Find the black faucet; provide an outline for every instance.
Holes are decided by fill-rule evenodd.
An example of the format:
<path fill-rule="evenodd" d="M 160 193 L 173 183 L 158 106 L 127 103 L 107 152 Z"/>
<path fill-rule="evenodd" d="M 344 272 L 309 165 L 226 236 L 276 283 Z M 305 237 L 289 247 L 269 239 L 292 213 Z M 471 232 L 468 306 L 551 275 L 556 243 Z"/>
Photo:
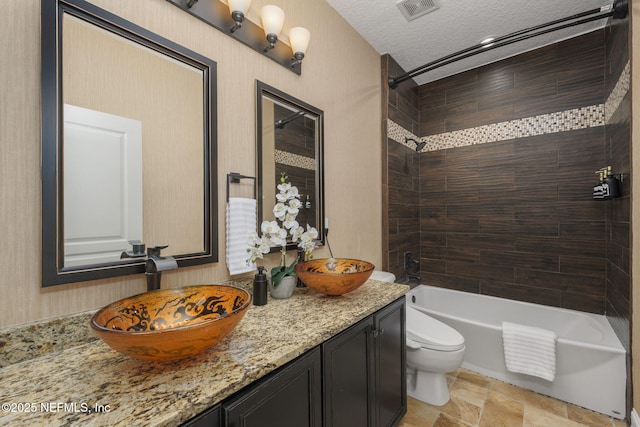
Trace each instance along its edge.
<path fill-rule="evenodd" d="M 128 251 L 123 251 L 120 258 L 138 258 L 145 257 L 145 274 L 147 281 L 147 291 L 160 289 L 161 277 L 162 271 L 179 268 L 174 257 L 170 256 L 165 257 L 161 256 L 161 250 L 169 246 L 156 246 L 147 248 L 147 251 L 145 255 L 145 244 L 139 241 L 129 241 L 132 246 L 132 250 Z"/>
<path fill-rule="evenodd" d="M 163 271 L 179 268 L 175 259 L 173 256 L 161 257 L 161 250 L 166 248 L 169 246 L 156 246 L 154 247 L 147 248 L 147 259 L 145 265 L 145 273 L 147 280 L 147 289 L 148 291 L 160 289 L 161 275 Z"/>

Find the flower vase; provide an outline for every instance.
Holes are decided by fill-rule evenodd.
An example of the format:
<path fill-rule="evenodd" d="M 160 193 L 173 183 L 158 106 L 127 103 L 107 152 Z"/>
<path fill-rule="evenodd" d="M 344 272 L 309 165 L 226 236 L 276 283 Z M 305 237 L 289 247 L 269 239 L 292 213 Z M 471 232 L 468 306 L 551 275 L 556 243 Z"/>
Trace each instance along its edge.
<path fill-rule="evenodd" d="M 269 284 L 269 288 L 271 297 L 277 299 L 285 299 L 291 297 L 292 293 L 296 286 L 297 280 L 297 276 L 285 276 L 278 285 L 274 287 L 272 280 Z"/>

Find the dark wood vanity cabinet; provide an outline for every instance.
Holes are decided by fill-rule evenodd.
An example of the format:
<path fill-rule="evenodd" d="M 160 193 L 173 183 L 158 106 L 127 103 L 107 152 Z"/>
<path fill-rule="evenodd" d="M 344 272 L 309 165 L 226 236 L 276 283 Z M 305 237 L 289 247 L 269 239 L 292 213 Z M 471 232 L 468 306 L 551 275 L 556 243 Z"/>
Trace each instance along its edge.
<path fill-rule="evenodd" d="M 404 299 L 400 299 L 360 322 L 323 344 L 324 426 L 329 427 L 384 427 L 397 425 L 406 411 L 406 393 L 405 306 Z"/>
<path fill-rule="evenodd" d="M 193 427 L 216 426 L 233 427 L 388 427 L 397 425 L 406 412 L 407 405 L 406 392 L 405 301 L 402 297 L 270 374 L 254 383 L 183 425 Z"/>
<path fill-rule="evenodd" d="M 375 375 L 376 379 L 375 390 L 375 426 L 396 426 L 407 412 L 406 355 L 406 332 L 405 297 L 379 311 L 374 317 L 374 325 L 379 334 L 374 344 L 375 354 Z"/>
<path fill-rule="evenodd" d="M 316 427 L 322 427 L 322 402 L 321 359 L 320 349 L 317 347 L 264 379 L 257 382 L 222 404 L 223 427 L 299 427 L 303 426 Z"/>

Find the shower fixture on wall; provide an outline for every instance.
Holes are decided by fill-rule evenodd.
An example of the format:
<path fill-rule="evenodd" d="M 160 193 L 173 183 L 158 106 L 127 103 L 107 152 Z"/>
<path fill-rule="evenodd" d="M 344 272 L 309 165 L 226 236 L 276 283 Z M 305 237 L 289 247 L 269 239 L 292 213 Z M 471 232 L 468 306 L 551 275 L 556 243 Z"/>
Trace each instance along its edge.
<path fill-rule="evenodd" d="M 274 124 L 274 125 L 276 129 L 283 129 L 285 125 L 305 115 L 304 111 L 300 110 L 288 116 L 283 119 L 277 120 Z"/>
<path fill-rule="evenodd" d="M 543 24 L 518 31 L 493 39 L 490 44 L 484 43 L 480 43 L 470 47 L 453 53 L 436 60 L 423 65 L 401 75 L 394 77 L 389 77 L 388 81 L 388 85 L 391 89 L 395 89 L 400 83 L 427 72 L 443 66 L 469 57 L 485 51 L 490 50 L 551 32 L 610 17 L 614 19 L 623 19 L 627 17 L 628 13 L 628 0 L 614 0 L 613 4 L 594 9 Z"/>
<path fill-rule="evenodd" d="M 426 145 L 426 141 L 418 141 L 412 138 L 406 137 L 405 135 L 405 143 L 412 142 L 416 145 L 415 150 L 416 152 L 420 152 L 425 146 Z"/>

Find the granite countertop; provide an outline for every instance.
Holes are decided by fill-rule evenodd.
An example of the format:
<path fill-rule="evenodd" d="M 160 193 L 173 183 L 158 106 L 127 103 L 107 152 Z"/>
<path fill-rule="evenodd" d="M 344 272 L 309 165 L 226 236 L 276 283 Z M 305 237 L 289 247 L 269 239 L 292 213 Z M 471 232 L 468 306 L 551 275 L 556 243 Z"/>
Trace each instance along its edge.
<path fill-rule="evenodd" d="M 0 425 L 5 426 L 171 426 L 178 425 L 210 407 L 268 373 L 283 365 L 402 296 L 409 290 L 409 286 L 369 280 L 359 289 L 339 297 L 328 297 L 307 288 L 297 288 L 292 297 L 284 300 L 270 299 L 265 306 L 251 306 L 234 331 L 214 347 L 199 355 L 179 361 L 167 363 L 139 361 L 118 353 L 98 339 L 73 347 L 51 352 L 0 368 Z"/>

